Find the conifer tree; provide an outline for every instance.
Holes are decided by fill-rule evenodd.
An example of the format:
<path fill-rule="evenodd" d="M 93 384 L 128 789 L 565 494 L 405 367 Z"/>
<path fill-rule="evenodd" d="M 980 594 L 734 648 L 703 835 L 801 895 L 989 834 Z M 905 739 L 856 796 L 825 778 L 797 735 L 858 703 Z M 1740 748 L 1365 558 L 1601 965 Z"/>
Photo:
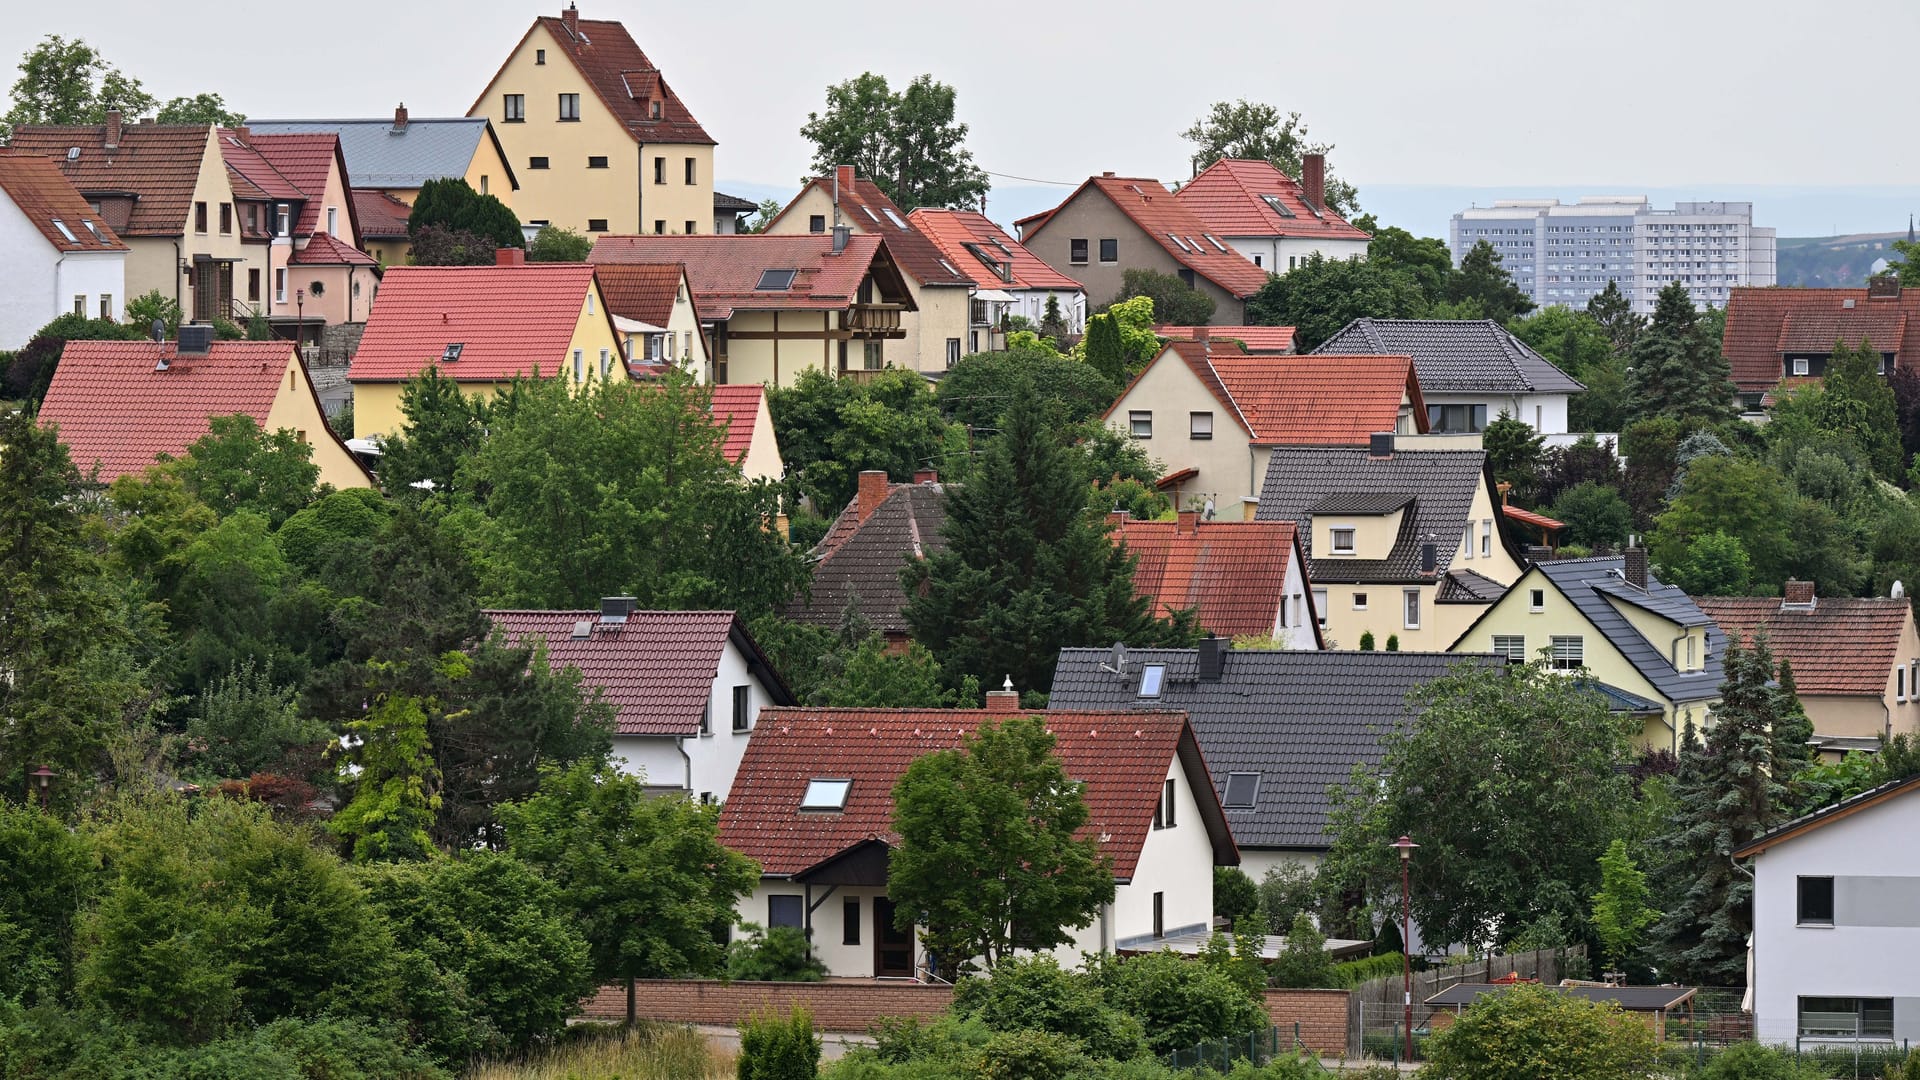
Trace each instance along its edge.
<path fill-rule="evenodd" d="M 1486 240 L 1480 240 L 1462 260 L 1460 270 L 1448 281 L 1447 300 L 1456 304 L 1468 301 L 1478 302 L 1483 316 L 1503 325 L 1514 316 L 1532 311 L 1534 304 L 1530 297 L 1513 282 L 1511 273 L 1504 268 L 1500 254 Z"/>
<path fill-rule="evenodd" d="M 1818 399 L 1817 420 L 1822 428 L 1848 439 L 1866 457 L 1876 474 L 1889 481 L 1899 481 L 1903 470 L 1899 412 L 1894 391 L 1880 371 L 1882 355 L 1872 343 L 1863 339 L 1856 350 L 1837 340 L 1828 362 L 1822 382 L 1823 392 Z"/>
<path fill-rule="evenodd" d="M 1609 280 L 1604 290 L 1589 300 L 1586 311 L 1605 332 L 1617 356 L 1627 354 L 1647 324 L 1646 318 L 1633 312 L 1631 302 L 1621 291 L 1615 281 Z"/>
<path fill-rule="evenodd" d="M 1088 322 L 1086 337 L 1086 361 L 1115 387 L 1123 386 L 1126 381 L 1127 358 L 1124 351 L 1118 326 L 1110 314 L 1093 315 Z"/>
<path fill-rule="evenodd" d="M 1631 349 L 1628 388 L 1628 412 L 1636 419 L 1660 416 L 1678 419 L 1696 418 L 1714 422 L 1733 418 L 1735 389 L 1731 381 L 1729 364 L 1700 324 L 1698 313 L 1686 288 L 1676 280 L 1661 291 L 1650 326 L 1640 334 Z"/>

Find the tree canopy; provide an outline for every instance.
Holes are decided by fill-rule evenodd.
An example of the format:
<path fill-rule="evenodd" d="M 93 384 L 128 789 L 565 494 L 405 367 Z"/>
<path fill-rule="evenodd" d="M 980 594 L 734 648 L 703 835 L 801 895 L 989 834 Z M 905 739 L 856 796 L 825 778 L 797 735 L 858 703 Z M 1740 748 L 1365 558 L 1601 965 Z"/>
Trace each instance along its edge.
<path fill-rule="evenodd" d="M 104 123 L 108 111 L 119 110 L 129 122 L 153 110 L 157 102 L 138 79 L 126 75 L 83 39 L 50 34 L 23 54 L 19 67 L 21 75 L 10 88 L 11 107 L 3 120 L 6 132 L 26 124 L 79 125 Z"/>
<path fill-rule="evenodd" d="M 464 233 L 481 239 L 497 248 L 521 248 L 527 245 L 518 217 L 495 195 L 478 193 L 461 177 L 444 177 L 425 181 L 417 195 L 408 218 L 408 233 L 414 244 L 414 261 L 418 264 L 429 264 L 421 248 L 422 233 L 429 229 L 444 229 L 457 238 Z M 486 263 L 493 262 L 493 251 L 488 249 Z"/>
<path fill-rule="evenodd" d="M 1353 320 L 1362 317 L 1389 318 L 1417 318 L 1426 314 L 1428 304 L 1415 277 L 1369 261 L 1328 259 L 1316 252 L 1285 274 L 1272 277 L 1245 305 L 1249 325 L 1296 326 L 1296 348 L 1303 353 L 1318 347 Z"/>
<path fill-rule="evenodd" d="M 799 133 L 815 147 L 811 167 L 817 175 L 830 175 L 838 165 L 852 165 L 905 211 L 923 207 L 977 208 L 990 187 L 986 173 L 975 165 L 965 142 L 969 126 L 956 121 L 956 96 L 953 88 L 924 73 L 896 92 L 884 76 L 869 72 L 827 88 L 825 110 L 811 113 Z"/>
<path fill-rule="evenodd" d="M 1297 180 L 1301 174 L 1301 155 L 1309 153 L 1329 154 L 1333 145 L 1307 142 L 1308 130 L 1298 111 L 1283 115 L 1275 106 L 1243 100 L 1216 102 L 1180 136 L 1196 146 L 1191 159 L 1196 174 L 1223 158 L 1267 160 L 1285 174 Z M 1329 164 L 1325 173 L 1325 198 L 1330 208 L 1345 218 L 1358 210 L 1357 190 L 1351 183 L 1337 178 Z"/>

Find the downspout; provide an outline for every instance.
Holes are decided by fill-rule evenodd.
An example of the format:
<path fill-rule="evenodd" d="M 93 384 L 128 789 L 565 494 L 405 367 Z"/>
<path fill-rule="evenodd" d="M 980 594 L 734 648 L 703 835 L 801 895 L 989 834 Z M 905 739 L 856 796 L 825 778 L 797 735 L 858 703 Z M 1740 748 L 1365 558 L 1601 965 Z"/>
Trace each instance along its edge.
<path fill-rule="evenodd" d="M 181 308 L 183 304 L 181 279 L 184 275 L 181 242 L 177 240 L 172 243 L 175 250 L 175 296 L 176 308 Z"/>
<path fill-rule="evenodd" d="M 646 181 L 645 143 L 641 141 L 637 145 L 636 208 L 637 217 L 635 234 L 645 234 L 644 196 Z"/>

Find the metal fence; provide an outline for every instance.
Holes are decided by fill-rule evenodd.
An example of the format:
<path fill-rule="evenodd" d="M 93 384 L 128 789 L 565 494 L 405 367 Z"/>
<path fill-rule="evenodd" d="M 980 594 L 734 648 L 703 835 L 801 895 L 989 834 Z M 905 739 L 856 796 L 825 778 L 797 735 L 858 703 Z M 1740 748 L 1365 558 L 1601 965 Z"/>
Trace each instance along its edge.
<path fill-rule="evenodd" d="M 1561 950 L 1541 950 L 1497 956 L 1413 972 L 1411 993 L 1415 1060 L 1420 1060 L 1420 1046 L 1428 1032 L 1430 1013 L 1422 1002 L 1459 983 L 1489 983 L 1509 975 L 1554 984 L 1564 977 L 1571 961 L 1584 961 L 1584 946 Z M 1397 974 L 1370 980 L 1355 988 L 1349 1000 L 1349 1054 L 1397 1062 L 1405 1056 L 1406 1007 L 1403 1000 L 1403 977 Z"/>
<path fill-rule="evenodd" d="M 1289 1032 L 1274 1025 L 1239 1037 L 1205 1042 L 1167 1055 L 1164 1062 L 1172 1069 L 1211 1068 L 1223 1073 L 1230 1071 L 1241 1060 L 1260 1067 L 1282 1058 L 1298 1058 L 1312 1062 L 1316 1070 L 1326 1072 L 1315 1056 L 1305 1048 L 1299 1037 L 1298 1024 Z"/>

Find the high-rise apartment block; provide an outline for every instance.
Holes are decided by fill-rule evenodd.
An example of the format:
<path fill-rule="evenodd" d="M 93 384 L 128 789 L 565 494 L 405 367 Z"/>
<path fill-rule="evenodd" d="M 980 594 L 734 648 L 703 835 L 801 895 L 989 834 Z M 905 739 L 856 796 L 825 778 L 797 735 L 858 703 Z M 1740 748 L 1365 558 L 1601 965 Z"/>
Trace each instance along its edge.
<path fill-rule="evenodd" d="M 1775 229 L 1753 227 L 1751 202 L 1679 202 L 1670 210 L 1655 210 L 1644 196 L 1590 196 L 1568 205 L 1556 199 L 1496 201 L 1492 207 L 1461 210 L 1451 220 L 1449 243 L 1456 264 L 1482 239 L 1490 244 L 1519 287 L 1538 304 L 1582 307 L 1613 280 L 1638 313 L 1652 313 L 1660 290 L 1675 280 L 1686 286 L 1698 306 L 1725 307 L 1733 287 L 1774 285 L 1776 269 Z"/>

